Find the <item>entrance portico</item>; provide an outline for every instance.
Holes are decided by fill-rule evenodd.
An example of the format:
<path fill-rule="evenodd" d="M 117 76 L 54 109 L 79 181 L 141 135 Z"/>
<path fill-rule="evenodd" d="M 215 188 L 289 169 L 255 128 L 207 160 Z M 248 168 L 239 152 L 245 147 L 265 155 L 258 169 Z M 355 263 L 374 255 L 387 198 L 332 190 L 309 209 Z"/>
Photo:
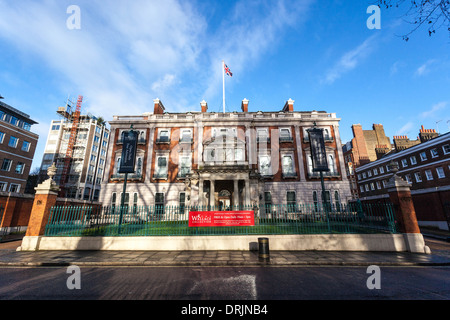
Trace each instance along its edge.
<path fill-rule="evenodd" d="M 240 166 L 221 168 L 218 166 L 213 166 L 209 167 L 205 167 L 197 171 L 199 176 L 199 189 L 198 206 L 228 207 L 231 206 L 235 207 L 249 205 L 251 201 L 250 196 L 250 171 L 247 166 Z"/>

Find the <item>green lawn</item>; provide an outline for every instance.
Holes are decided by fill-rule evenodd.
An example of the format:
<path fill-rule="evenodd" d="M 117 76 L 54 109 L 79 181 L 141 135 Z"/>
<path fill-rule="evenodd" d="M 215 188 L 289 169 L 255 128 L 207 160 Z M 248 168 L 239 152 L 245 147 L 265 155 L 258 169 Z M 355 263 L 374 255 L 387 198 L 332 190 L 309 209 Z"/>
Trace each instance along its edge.
<path fill-rule="evenodd" d="M 119 225 L 112 225 L 85 227 L 78 225 L 66 225 L 62 228 L 49 226 L 46 235 L 53 236 L 177 236 L 216 235 L 220 235 L 277 234 L 315 234 L 338 233 L 384 233 L 385 231 L 375 226 L 367 226 L 356 223 L 330 222 L 329 226 L 326 221 L 308 222 L 300 222 L 294 223 L 287 221 L 284 223 L 270 223 L 270 221 L 253 226 L 233 227 L 189 227 L 187 221 L 156 221 L 156 222 L 137 224 L 123 223 L 119 229 Z"/>

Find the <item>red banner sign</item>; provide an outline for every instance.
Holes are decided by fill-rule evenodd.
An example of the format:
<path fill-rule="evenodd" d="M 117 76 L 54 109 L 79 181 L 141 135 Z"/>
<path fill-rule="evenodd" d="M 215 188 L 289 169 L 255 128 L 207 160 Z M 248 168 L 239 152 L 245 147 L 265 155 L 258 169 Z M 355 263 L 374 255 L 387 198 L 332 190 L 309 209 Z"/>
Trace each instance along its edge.
<path fill-rule="evenodd" d="M 190 211 L 189 214 L 189 227 L 200 227 L 223 226 L 254 226 L 254 211 Z"/>

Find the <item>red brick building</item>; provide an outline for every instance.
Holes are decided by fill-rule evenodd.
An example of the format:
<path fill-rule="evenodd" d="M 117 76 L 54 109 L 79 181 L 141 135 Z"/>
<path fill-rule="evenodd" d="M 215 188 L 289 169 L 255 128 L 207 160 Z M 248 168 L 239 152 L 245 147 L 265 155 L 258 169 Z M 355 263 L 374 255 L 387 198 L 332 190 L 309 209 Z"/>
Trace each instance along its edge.
<path fill-rule="evenodd" d="M 355 171 L 361 200 L 375 202 L 389 199 L 386 186 L 387 182 L 392 175 L 388 166 L 391 161 L 397 162 L 399 167 L 398 175 L 411 184 L 412 197 L 419 225 L 438 227 L 449 231 L 450 219 L 450 132 L 439 136 L 435 131 L 422 129 L 419 135 L 422 142 L 409 148 L 398 151 L 394 151 L 376 161 L 358 167 Z"/>
<path fill-rule="evenodd" d="M 208 111 L 208 104 L 204 101 L 200 102 L 201 111 L 178 113 L 168 113 L 160 100 L 155 99 L 153 111 L 135 116 L 115 116 L 111 124 L 111 135 L 100 197 L 100 201 L 105 205 L 116 206 L 120 204 L 124 175 L 118 172 L 122 148 L 121 133 L 132 128 L 140 132 L 137 151 L 135 173 L 128 175 L 127 190 L 125 201 L 127 205 L 190 205 L 233 206 L 264 203 L 268 204 L 311 203 L 321 201 L 321 186 L 319 174 L 312 171 L 310 144 L 306 130 L 316 125 L 324 130 L 327 158 L 330 171 L 325 173 L 326 201 L 344 202 L 350 198 L 349 184 L 345 172 L 339 133 L 339 120 L 334 113 L 322 111 L 294 111 L 294 101 L 289 99 L 281 110 L 272 112 L 249 111 L 249 101 L 244 99 L 241 106 L 242 112 L 217 113 Z"/>
<path fill-rule="evenodd" d="M 382 124 L 373 124 L 372 130 L 363 130 L 361 124 L 352 124 L 353 139 L 343 146 L 343 151 L 346 170 L 347 175 L 350 182 L 352 197 L 357 199 L 359 196 L 355 174 L 355 169 L 360 166 L 378 159 L 385 154 L 391 151 L 392 147 L 390 140 L 385 134 L 384 129 Z"/>
<path fill-rule="evenodd" d="M 0 102 L 0 192 L 24 193 L 25 188 L 39 136 L 31 131 L 31 125 L 38 123 L 31 119 L 30 116 L 16 109 L 1 101 Z"/>

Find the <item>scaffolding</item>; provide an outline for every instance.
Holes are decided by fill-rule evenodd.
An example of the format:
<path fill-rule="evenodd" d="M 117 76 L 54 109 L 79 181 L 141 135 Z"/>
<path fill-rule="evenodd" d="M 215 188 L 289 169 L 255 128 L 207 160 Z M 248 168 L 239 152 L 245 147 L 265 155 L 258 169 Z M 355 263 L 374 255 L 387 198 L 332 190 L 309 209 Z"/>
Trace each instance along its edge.
<path fill-rule="evenodd" d="M 75 112 L 72 112 L 72 108 L 68 103 L 66 108 L 58 108 L 58 113 L 68 120 L 72 121 L 72 125 L 68 145 L 65 156 L 63 170 L 61 175 L 60 184 L 60 192 L 59 196 L 64 198 L 66 190 L 65 186 L 67 178 L 70 168 L 72 160 L 73 154 L 73 150 L 77 134 L 81 111 L 81 105 L 83 100 L 83 96 L 79 95 L 77 102 Z"/>

